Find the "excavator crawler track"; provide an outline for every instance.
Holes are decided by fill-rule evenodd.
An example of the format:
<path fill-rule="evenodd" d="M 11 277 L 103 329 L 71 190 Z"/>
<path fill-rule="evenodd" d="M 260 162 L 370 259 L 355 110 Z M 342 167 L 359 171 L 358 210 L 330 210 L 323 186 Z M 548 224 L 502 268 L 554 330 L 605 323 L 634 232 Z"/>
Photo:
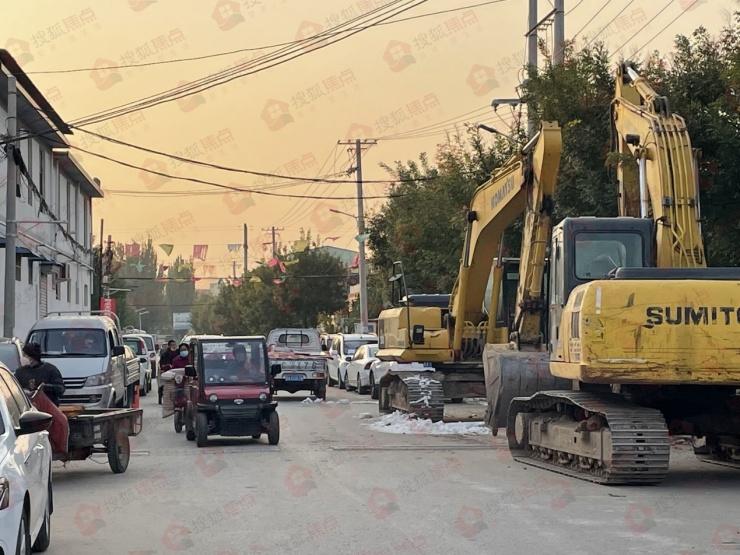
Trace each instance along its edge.
<path fill-rule="evenodd" d="M 669 468 L 670 443 L 668 431 L 664 418 L 660 411 L 631 404 L 617 395 L 570 391 L 545 391 L 532 396 L 513 399 L 508 413 L 507 432 L 511 454 L 517 461 L 589 481 L 607 485 L 630 484 L 657 484 L 663 480 Z M 550 422 L 562 422 L 576 430 L 571 436 L 561 436 L 558 445 L 552 446 L 533 445 L 527 433 L 523 434 L 521 430 L 546 430 Z M 594 456 L 585 455 L 574 446 L 580 442 L 589 444 L 590 433 L 602 446 Z M 601 429 L 586 431 L 588 422 L 601 422 Z M 569 420 L 568 414 L 578 414 L 582 420 Z M 522 422 L 534 421 L 534 426 L 523 427 Z"/>
<path fill-rule="evenodd" d="M 414 414 L 419 418 L 430 419 L 435 422 L 443 419 L 444 411 L 444 395 L 442 383 L 431 378 L 419 375 L 403 377 L 397 375 L 388 388 L 389 408 Z"/>

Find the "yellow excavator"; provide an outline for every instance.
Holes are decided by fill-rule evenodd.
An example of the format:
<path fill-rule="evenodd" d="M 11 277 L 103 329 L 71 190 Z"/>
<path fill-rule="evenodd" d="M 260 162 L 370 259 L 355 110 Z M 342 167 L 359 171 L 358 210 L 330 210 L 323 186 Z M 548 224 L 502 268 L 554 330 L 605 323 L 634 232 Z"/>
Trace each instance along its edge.
<path fill-rule="evenodd" d="M 697 164 L 685 123 L 634 69 L 623 64 L 618 70 L 612 110 L 620 160 L 618 173 L 620 218 L 566 218 L 551 230 L 547 289 L 547 335 L 540 340 L 515 328 L 512 343 L 485 345 L 484 360 L 488 401 L 487 419 L 494 431 L 505 425 L 510 450 L 516 460 L 599 483 L 658 483 L 668 471 L 671 433 L 689 435 L 703 442 L 696 452 L 711 461 L 733 466 L 740 462 L 740 268 L 707 268 L 701 234 Z M 536 384 L 541 376 L 557 378 L 568 387 L 546 391 Z M 544 237 L 547 230 L 535 227 L 524 232 Z M 522 257 L 531 256 L 532 244 L 524 241 Z M 536 250 L 536 264 L 544 263 L 544 250 Z"/>
<path fill-rule="evenodd" d="M 561 131 L 556 123 L 547 122 L 522 150 L 513 157 L 474 193 L 467 216 L 467 228 L 459 273 L 452 295 L 412 295 L 407 293 L 401 264 L 397 262 L 392 281 L 395 291 L 399 291 L 397 307 L 382 311 L 378 319 L 379 350 L 377 355 L 385 372 L 379 383 L 379 407 L 382 412 L 401 410 L 434 420 L 443 419 L 445 398 L 456 403 L 467 397 L 482 397 L 486 395 L 482 356 L 485 343 L 504 343 L 508 341 L 513 321 L 524 340 L 542 337 L 542 318 L 541 287 L 552 207 L 552 192 L 555 186 L 561 154 Z M 503 258 L 502 253 L 504 230 L 526 211 L 526 229 L 534 230 L 534 234 L 525 237 L 531 244 L 520 260 Z M 555 386 L 555 380 L 543 376 L 542 385 Z M 512 311 L 514 297 L 522 299 Z M 519 267 L 525 275 L 519 280 Z"/>

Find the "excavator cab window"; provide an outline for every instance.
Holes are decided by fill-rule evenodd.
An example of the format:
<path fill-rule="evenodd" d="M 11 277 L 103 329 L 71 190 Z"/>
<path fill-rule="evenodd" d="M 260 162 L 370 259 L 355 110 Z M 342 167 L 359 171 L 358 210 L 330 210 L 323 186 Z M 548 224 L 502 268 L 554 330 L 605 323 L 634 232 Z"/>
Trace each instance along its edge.
<path fill-rule="evenodd" d="M 635 233 L 618 232 L 614 233 L 606 232 L 593 232 L 589 233 L 577 233 L 575 239 L 575 273 L 577 278 L 583 280 L 605 279 L 611 271 L 621 267 L 641 267 L 643 259 L 642 238 L 639 234 Z"/>

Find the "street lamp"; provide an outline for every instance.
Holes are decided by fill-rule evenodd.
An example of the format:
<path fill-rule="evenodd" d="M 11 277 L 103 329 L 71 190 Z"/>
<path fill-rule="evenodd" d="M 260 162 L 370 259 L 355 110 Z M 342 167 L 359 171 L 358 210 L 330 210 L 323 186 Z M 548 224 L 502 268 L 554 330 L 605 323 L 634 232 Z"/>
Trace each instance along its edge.
<path fill-rule="evenodd" d="M 147 314 L 150 312 L 146 309 L 135 309 L 135 312 L 137 312 L 139 320 L 139 330 L 143 330 L 142 323 L 142 315 Z"/>
<path fill-rule="evenodd" d="M 350 217 L 356 220 L 358 233 L 356 238 L 358 242 L 358 264 L 360 292 L 359 296 L 360 304 L 360 317 L 361 333 L 366 333 L 368 329 L 367 276 L 365 252 L 365 232 L 363 219 L 350 213 L 332 208 L 328 208 L 330 212 Z"/>

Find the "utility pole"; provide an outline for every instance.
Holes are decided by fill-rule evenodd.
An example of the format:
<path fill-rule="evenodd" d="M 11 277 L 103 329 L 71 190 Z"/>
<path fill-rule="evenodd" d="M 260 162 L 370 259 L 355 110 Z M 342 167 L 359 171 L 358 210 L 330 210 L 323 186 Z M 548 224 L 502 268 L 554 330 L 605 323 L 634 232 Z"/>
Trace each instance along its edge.
<path fill-rule="evenodd" d="M 4 305 L 3 333 L 5 337 L 14 337 L 16 297 L 15 293 L 16 243 L 17 236 L 16 205 L 17 171 L 14 155 L 17 130 L 17 103 L 16 80 L 10 73 L 7 77 L 8 94 L 7 127 L 8 140 L 13 141 L 6 144 L 6 164 L 7 168 L 6 187 L 5 243 Z"/>
<path fill-rule="evenodd" d="M 236 267 L 236 260 L 232 260 L 233 276 L 234 280 L 238 279 L 237 278 Z"/>
<path fill-rule="evenodd" d="M 376 145 L 377 141 L 370 139 L 356 139 L 353 141 L 339 141 L 339 145 L 353 145 L 356 159 L 357 208 L 358 253 L 359 265 L 359 280 L 360 292 L 359 296 L 360 304 L 360 317 L 361 333 L 366 333 L 368 329 L 367 277 L 366 259 L 365 252 L 365 238 L 363 186 L 362 167 L 362 147 Z"/>
<path fill-rule="evenodd" d="M 263 227 L 263 231 L 271 233 L 272 254 L 273 258 L 277 257 L 277 244 L 276 233 L 283 230 L 285 228 L 276 228 L 274 225 L 269 228 L 265 229 Z"/>
<path fill-rule="evenodd" d="M 538 22 L 537 17 L 537 0 L 529 0 L 528 21 L 527 46 L 527 55 L 528 71 L 532 72 L 536 72 L 537 68 L 537 42 L 538 38 L 537 33 Z M 535 136 L 536 131 L 535 108 L 531 102 L 527 105 L 528 123 L 528 140 Z"/>
<path fill-rule="evenodd" d="M 102 280 L 103 286 L 103 294 L 104 298 L 110 298 L 110 282 L 112 266 L 112 260 L 113 256 L 112 247 L 112 236 L 109 234 L 108 236 L 106 253 L 105 254 L 105 269 Z"/>
<path fill-rule="evenodd" d="M 247 224 L 243 224 L 243 275 L 246 276 L 248 269 L 248 228 Z"/>
<path fill-rule="evenodd" d="M 554 36 L 553 57 L 553 65 L 562 65 L 564 61 L 565 35 L 564 24 L 564 0 L 554 0 L 554 23 L 553 32 Z"/>

